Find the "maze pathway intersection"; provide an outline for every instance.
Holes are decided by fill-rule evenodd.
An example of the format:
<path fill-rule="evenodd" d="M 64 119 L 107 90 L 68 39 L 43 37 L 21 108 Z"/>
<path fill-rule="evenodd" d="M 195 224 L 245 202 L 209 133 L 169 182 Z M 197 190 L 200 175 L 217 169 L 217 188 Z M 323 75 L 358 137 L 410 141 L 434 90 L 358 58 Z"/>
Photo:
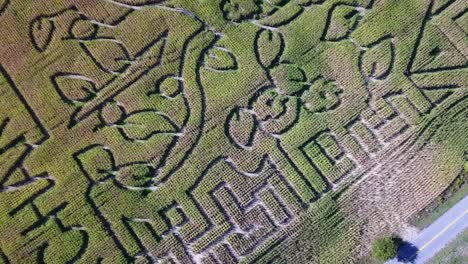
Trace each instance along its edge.
<path fill-rule="evenodd" d="M 124 0 L 0 1 L 0 23 L 4 37 L 0 39 L 0 263 L 282 263 L 299 262 L 352 263 L 368 251 L 363 242 L 376 236 L 371 230 L 394 231 L 400 222 L 423 209 L 458 175 L 468 144 L 466 137 L 468 110 L 468 5 L 463 0 L 329 0 L 237 1 Z M 436 156 L 428 156 L 439 149 L 451 160 L 444 165 L 443 177 L 428 164 L 438 164 Z M 408 172 L 419 167 L 430 175 Z"/>

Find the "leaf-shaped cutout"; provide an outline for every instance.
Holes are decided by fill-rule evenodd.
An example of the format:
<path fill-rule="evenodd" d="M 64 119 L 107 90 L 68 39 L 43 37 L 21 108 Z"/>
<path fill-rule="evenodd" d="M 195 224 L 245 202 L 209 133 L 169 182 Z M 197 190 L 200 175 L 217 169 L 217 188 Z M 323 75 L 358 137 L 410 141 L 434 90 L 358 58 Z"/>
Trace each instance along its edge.
<path fill-rule="evenodd" d="M 125 186 L 130 187 L 145 187 L 151 182 L 153 174 L 153 168 L 146 164 L 132 164 L 119 169 L 116 176 L 116 180 Z"/>
<path fill-rule="evenodd" d="M 81 75 L 73 74 L 67 74 L 59 74 L 52 77 L 52 81 L 57 91 L 65 102 L 69 103 L 86 102 L 90 100 L 96 96 L 96 87 L 94 82 L 90 79 Z"/>
<path fill-rule="evenodd" d="M 346 5 L 341 4 L 333 6 L 330 10 L 326 23 L 324 34 L 322 36 L 322 40 L 331 41 L 339 41 L 348 38 L 357 25 L 360 17 L 359 11 L 354 7 Z"/>
<path fill-rule="evenodd" d="M 177 125 L 168 117 L 160 113 L 152 111 L 143 111 L 130 114 L 125 120 L 123 125 L 121 129 L 129 139 L 140 140 L 146 140 L 154 135 L 159 134 L 169 134 L 173 136 L 180 130 Z"/>
<path fill-rule="evenodd" d="M 131 59 L 130 55 L 127 50 L 123 44 L 114 40 L 94 40 L 86 42 L 85 43 L 86 48 L 91 55 L 93 59 L 101 69 L 107 72 L 112 73 L 121 73 L 127 68 L 130 63 Z"/>
<path fill-rule="evenodd" d="M 368 78 L 372 78 L 381 80 L 387 77 L 391 70 L 393 66 L 394 53 L 394 49 L 392 41 L 390 38 L 386 38 L 379 41 L 372 45 L 362 54 L 360 67 L 363 74 Z"/>
<path fill-rule="evenodd" d="M 33 45 L 38 51 L 43 52 L 48 46 L 52 40 L 55 30 L 55 26 L 54 21 L 49 18 L 41 16 L 32 21 L 30 27 L 30 34 Z"/>
<path fill-rule="evenodd" d="M 270 30 L 262 29 L 257 36 L 255 43 L 256 51 L 256 55 L 258 60 L 264 68 L 268 68 L 277 63 L 282 53 L 283 46 L 284 44 L 282 36 L 279 32 L 272 31 Z"/>
<path fill-rule="evenodd" d="M 153 91 L 148 94 L 154 94 L 158 94 L 173 98 L 174 97 L 178 95 L 182 90 L 182 81 L 181 79 L 174 76 L 167 76 L 169 77 L 165 77 L 161 80 L 156 83 L 156 91 L 153 92 Z"/>
<path fill-rule="evenodd" d="M 124 116 L 124 109 L 115 102 L 108 102 L 102 109 L 100 113 L 100 116 L 102 120 L 106 125 L 110 125 L 120 123 L 122 120 Z"/>
<path fill-rule="evenodd" d="M 98 25 L 94 24 L 88 20 L 83 19 L 79 19 L 75 20 L 71 26 L 70 32 L 72 37 L 76 39 L 83 40 L 88 40 L 93 38 L 96 36 L 98 29 Z"/>
<path fill-rule="evenodd" d="M 273 7 L 273 9 L 268 15 L 259 18 L 259 19 L 256 23 L 267 27 L 274 28 L 278 28 L 282 26 L 287 24 L 293 20 L 303 11 L 302 7 L 296 4 L 290 3 L 292 4 L 286 4 L 280 7 Z"/>
<path fill-rule="evenodd" d="M 205 69 L 210 70 L 218 71 L 237 70 L 238 66 L 236 59 L 232 52 L 225 48 L 219 47 L 212 47 L 205 56 L 204 65 L 205 65 Z"/>
<path fill-rule="evenodd" d="M 95 146 L 88 149 L 82 153 L 78 155 L 78 159 L 81 167 L 88 176 L 94 181 L 98 181 L 102 180 L 107 177 L 110 176 L 115 167 L 115 162 L 112 154 L 110 150 L 106 149 L 102 146 Z"/>
<path fill-rule="evenodd" d="M 292 95 L 298 92 L 304 88 L 306 79 L 305 73 L 301 69 L 294 65 L 290 64 L 282 64 L 276 67 L 271 71 L 271 75 L 273 79 L 276 86 L 285 94 Z"/>
<path fill-rule="evenodd" d="M 226 127 L 226 131 L 227 135 L 233 143 L 242 148 L 248 147 L 252 146 L 255 136 L 257 129 L 253 115 L 243 109 L 239 108 L 231 112 L 227 119 Z"/>

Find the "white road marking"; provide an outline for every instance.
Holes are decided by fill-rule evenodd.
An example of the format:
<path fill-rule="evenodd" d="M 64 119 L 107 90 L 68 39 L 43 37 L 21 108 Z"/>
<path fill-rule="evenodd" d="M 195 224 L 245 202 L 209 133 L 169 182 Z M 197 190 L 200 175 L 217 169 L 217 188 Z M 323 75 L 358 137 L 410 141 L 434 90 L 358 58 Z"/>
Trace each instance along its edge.
<path fill-rule="evenodd" d="M 435 236 L 425 244 L 424 245 L 420 247 L 419 251 L 421 251 L 425 249 L 428 246 L 435 240 L 441 236 L 444 233 L 457 222 L 461 219 L 467 214 L 468 214 L 468 209 L 458 217 L 443 229 Z"/>

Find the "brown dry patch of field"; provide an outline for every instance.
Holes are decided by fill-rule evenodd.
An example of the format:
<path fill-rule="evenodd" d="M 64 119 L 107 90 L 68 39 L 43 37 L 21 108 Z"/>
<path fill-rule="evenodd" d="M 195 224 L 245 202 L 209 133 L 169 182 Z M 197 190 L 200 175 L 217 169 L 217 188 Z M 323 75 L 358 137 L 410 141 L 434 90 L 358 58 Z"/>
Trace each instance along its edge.
<path fill-rule="evenodd" d="M 442 115 L 448 121 L 443 127 L 439 128 L 432 138 L 432 142 L 427 143 L 419 139 L 412 138 L 398 149 L 388 158 L 380 158 L 378 165 L 361 181 L 350 189 L 351 190 L 339 199 L 343 209 L 346 213 L 356 224 L 358 231 L 359 246 L 356 250 L 359 257 L 363 257 L 367 254 L 373 239 L 379 236 L 392 233 L 397 233 L 408 226 L 409 219 L 422 210 L 436 198 L 459 174 L 463 167 L 464 161 L 463 155 L 466 144 L 465 132 L 467 128 L 466 113 L 453 117 Z M 412 147 L 408 147 L 412 141 Z"/>

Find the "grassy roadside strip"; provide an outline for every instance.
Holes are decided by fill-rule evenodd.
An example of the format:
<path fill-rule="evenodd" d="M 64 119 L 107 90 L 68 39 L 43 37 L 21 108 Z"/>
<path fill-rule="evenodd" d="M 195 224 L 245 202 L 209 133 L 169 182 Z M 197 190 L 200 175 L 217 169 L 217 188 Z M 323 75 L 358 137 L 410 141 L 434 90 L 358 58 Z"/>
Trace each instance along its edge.
<path fill-rule="evenodd" d="M 468 263 L 468 229 L 462 233 L 458 235 L 456 239 L 451 242 L 435 256 L 426 263 L 428 264 L 441 264 L 446 263 L 457 264 Z"/>

